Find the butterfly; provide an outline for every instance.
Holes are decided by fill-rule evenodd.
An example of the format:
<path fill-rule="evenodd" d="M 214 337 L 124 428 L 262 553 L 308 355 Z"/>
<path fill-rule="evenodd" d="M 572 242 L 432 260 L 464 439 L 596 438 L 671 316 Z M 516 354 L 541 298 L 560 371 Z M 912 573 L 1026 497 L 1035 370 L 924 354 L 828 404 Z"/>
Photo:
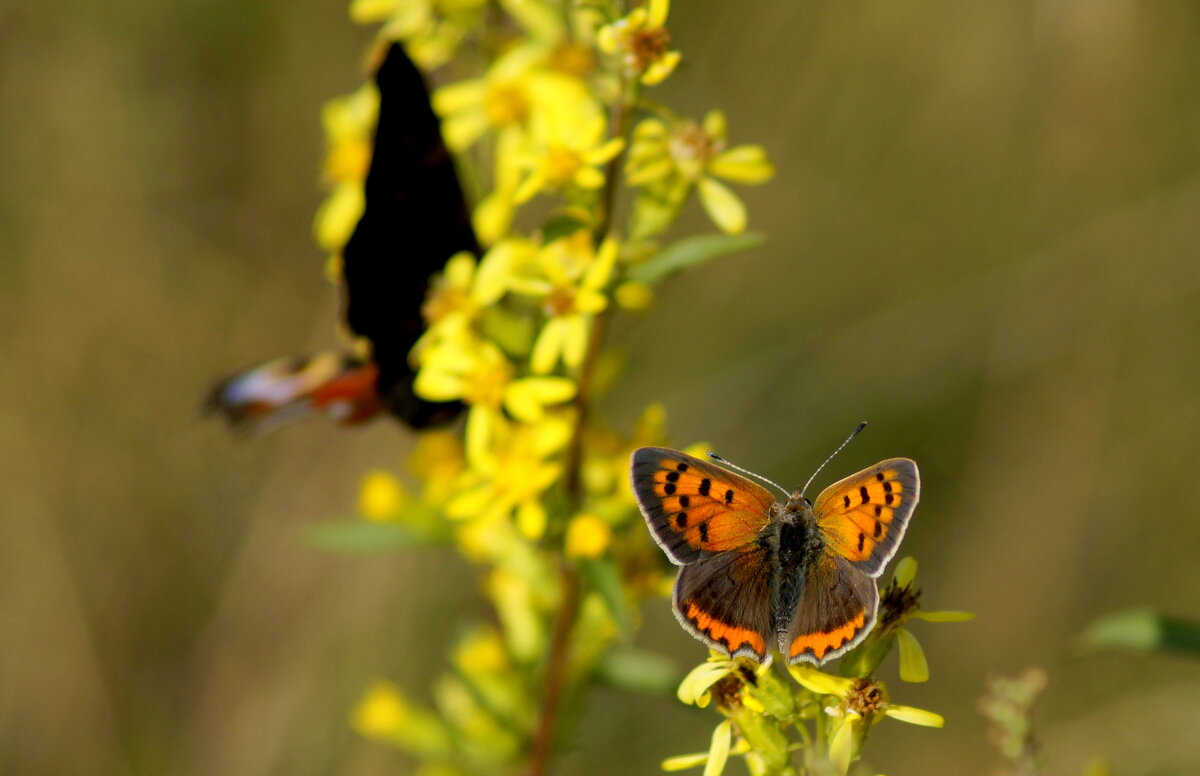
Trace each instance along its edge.
<path fill-rule="evenodd" d="M 399 43 L 387 47 L 374 78 L 379 94 L 379 113 L 373 137 L 372 156 L 364 184 L 364 210 L 341 254 L 343 316 L 352 333 L 370 343 L 370 359 L 333 352 L 294 359 L 276 359 L 222 379 L 208 391 L 206 410 L 223 416 L 234 430 L 251 434 L 317 412 L 346 425 L 358 425 L 385 411 L 413 429 L 451 422 L 463 408 L 459 402 L 431 402 L 415 395 L 415 371 L 408 354 L 424 330 L 421 309 L 432 276 L 459 250 L 481 255 L 453 159 L 444 142 L 425 80 Z"/>
<path fill-rule="evenodd" d="M 829 486 L 812 503 L 800 489 L 781 502 L 762 486 L 719 465 L 667 448 L 643 447 L 631 454 L 631 478 L 633 490 L 652 535 L 672 563 L 680 566 L 673 593 L 673 610 L 684 629 L 714 649 L 734 657 L 745 656 L 764 663 L 775 648 L 789 664 L 804 661 L 819 665 L 842 655 L 859 644 L 874 627 L 879 597 L 875 581 L 895 554 L 919 498 L 919 476 L 916 462 L 906 458 L 890 458 Z"/>

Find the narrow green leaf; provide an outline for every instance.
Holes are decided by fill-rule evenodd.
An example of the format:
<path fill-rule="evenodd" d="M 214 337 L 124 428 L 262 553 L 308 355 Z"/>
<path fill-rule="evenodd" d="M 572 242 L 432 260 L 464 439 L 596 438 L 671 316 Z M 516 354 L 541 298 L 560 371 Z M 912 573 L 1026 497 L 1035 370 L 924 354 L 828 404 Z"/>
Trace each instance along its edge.
<path fill-rule="evenodd" d="M 588 225 L 582 220 L 572 215 L 560 213 L 551 216 L 543 228 L 543 240 L 547 245 L 557 239 L 571 235 Z"/>
<path fill-rule="evenodd" d="M 597 670 L 597 679 L 617 689 L 667 697 L 672 696 L 682 677 L 682 672 L 676 662 L 667 656 L 647 650 L 631 649 L 619 649 L 610 653 Z"/>
<path fill-rule="evenodd" d="M 445 543 L 445 537 L 427 527 L 408 522 L 376 522 L 354 519 L 316 523 L 305 527 L 300 534 L 304 543 L 317 549 L 347 555 L 379 554 L 416 547 L 428 547 Z"/>
<path fill-rule="evenodd" d="M 668 246 L 647 261 L 631 268 L 628 273 L 628 279 L 649 283 L 654 283 L 676 272 L 719 258 L 762 245 L 766 237 L 760 233 L 748 233 L 737 235 L 715 233 L 684 238 Z"/>
<path fill-rule="evenodd" d="M 1200 656 L 1200 623 L 1169 617 L 1149 610 L 1135 609 L 1106 615 L 1094 620 L 1080 636 L 1084 649 L 1095 649 L 1116 647 L 1146 651 L 1174 651 Z"/>

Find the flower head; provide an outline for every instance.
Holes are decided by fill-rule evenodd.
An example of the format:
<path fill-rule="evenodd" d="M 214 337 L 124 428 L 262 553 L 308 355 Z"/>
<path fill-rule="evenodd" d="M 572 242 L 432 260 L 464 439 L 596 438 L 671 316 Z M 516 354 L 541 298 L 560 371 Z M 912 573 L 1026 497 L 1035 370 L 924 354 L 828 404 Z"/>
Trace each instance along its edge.
<path fill-rule="evenodd" d="M 918 565 L 914 558 L 906 557 L 897 564 L 892 581 L 882 592 L 877 625 L 870 635 L 847 659 L 843 670 L 857 676 L 866 676 L 872 673 L 895 643 L 899 647 L 900 679 L 916 683 L 927 681 L 929 677 L 928 663 L 919 641 L 904 625 L 908 619 L 918 619 L 930 622 L 959 622 L 973 619 L 974 614 L 958 611 L 921 611 L 920 606 L 921 590 L 913 585 Z"/>
<path fill-rule="evenodd" d="M 609 238 L 596 249 L 587 230 L 579 230 L 569 236 L 553 241 L 538 252 L 523 274 L 518 274 L 512 282 L 513 291 L 538 300 L 547 319 L 534 344 L 530 360 L 532 370 L 537 374 L 545 374 L 553 370 L 560 361 L 573 370 L 582 364 L 588 345 L 592 317 L 607 308 L 608 300 L 605 291 L 613 274 L 618 252 L 617 240 Z"/>
<path fill-rule="evenodd" d="M 514 194 L 516 203 L 524 203 L 540 191 L 566 189 L 595 190 L 604 185 L 605 177 L 600 167 L 606 164 L 622 150 L 624 142 L 621 138 L 605 139 L 606 121 L 602 115 L 582 116 L 577 112 L 547 111 L 535 117 L 531 133 L 530 150 L 524 157 L 524 164 L 527 170 L 526 177 Z"/>
<path fill-rule="evenodd" d="M 523 422 L 536 423 L 542 419 L 547 407 L 569 401 L 575 394 L 575 383 L 568 378 L 547 376 L 517 377 L 515 366 L 496 345 L 489 341 L 466 336 L 438 343 L 420 354 L 421 366 L 414 384 L 415 391 L 421 396 L 432 401 L 462 400 L 469 405 L 467 428 L 467 458 L 473 462 L 485 454 L 503 420 L 501 409 Z"/>
<path fill-rule="evenodd" d="M 650 0 L 647 6 L 640 6 L 632 10 L 628 15 L 601 29 L 598 40 L 601 50 L 606 53 L 619 55 L 626 70 L 646 85 L 658 84 L 667 78 L 679 63 L 681 56 L 679 51 L 670 49 L 670 35 L 665 25 L 669 10 L 669 0 Z"/>
<path fill-rule="evenodd" d="M 677 192 L 685 192 L 695 185 L 706 211 L 719 228 L 728 233 L 741 233 L 745 228 L 747 219 L 744 205 L 736 194 L 718 179 L 751 185 L 767 182 L 774 174 L 774 167 L 767 159 L 764 148 L 757 145 L 727 146 L 725 114 L 715 110 L 709 112 L 701 123 L 690 121 L 668 123 L 658 118 L 645 119 L 635 129 L 627 166 L 627 178 L 630 183 L 660 189 L 666 199 L 683 200 Z"/>

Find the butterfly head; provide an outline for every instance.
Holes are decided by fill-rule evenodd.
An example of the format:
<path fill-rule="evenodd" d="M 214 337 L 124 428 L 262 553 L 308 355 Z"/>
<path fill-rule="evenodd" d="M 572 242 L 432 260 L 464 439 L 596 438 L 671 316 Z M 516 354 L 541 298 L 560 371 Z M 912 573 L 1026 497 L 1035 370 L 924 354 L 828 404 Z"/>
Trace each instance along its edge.
<path fill-rule="evenodd" d="M 803 491 L 797 490 L 791 494 L 786 504 L 789 509 L 797 509 L 812 508 L 812 502 L 804 495 Z"/>

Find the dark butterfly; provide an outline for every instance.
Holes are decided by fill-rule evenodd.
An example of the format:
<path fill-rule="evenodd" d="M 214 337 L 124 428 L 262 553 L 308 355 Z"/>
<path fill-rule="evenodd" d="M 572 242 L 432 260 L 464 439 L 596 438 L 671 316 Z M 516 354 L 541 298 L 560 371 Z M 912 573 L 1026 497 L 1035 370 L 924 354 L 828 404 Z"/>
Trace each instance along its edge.
<path fill-rule="evenodd" d="M 381 98 L 370 167 L 365 182 L 365 209 L 342 253 L 343 281 L 343 314 L 351 331 L 370 342 L 370 361 L 329 353 L 310 358 L 280 359 L 225 378 L 212 389 L 206 407 L 224 416 L 233 427 L 252 431 L 318 411 L 344 423 L 360 423 L 384 410 L 413 429 L 451 421 L 461 410 L 461 404 L 429 402 L 413 394 L 415 372 L 407 356 L 424 329 L 420 310 L 431 278 L 455 252 L 464 251 L 481 254 L 454 164 L 444 142 L 424 79 L 400 44 L 392 44 L 375 76 Z"/>

